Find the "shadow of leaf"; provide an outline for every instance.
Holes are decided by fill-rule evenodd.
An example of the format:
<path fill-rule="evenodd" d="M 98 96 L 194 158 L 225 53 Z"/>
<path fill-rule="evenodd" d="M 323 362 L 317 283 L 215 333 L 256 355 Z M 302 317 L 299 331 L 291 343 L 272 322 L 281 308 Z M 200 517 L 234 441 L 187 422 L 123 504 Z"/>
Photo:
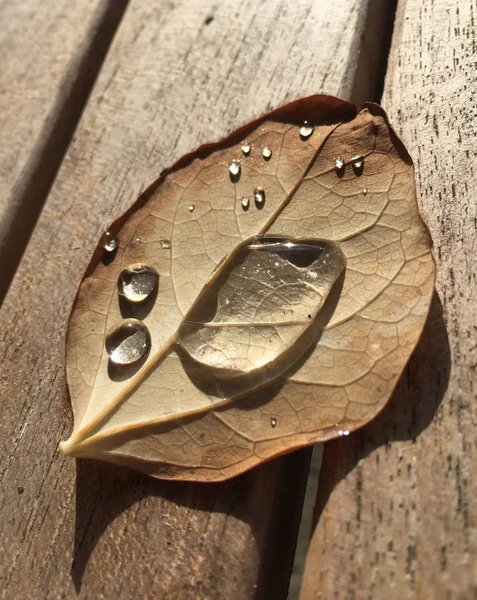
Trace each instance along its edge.
<path fill-rule="evenodd" d="M 348 437 L 334 440 L 325 444 L 319 487 L 315 511 L 314 525 L 315 527 L 335 487 L 343 479 L 354 469 L 359 461 L 368 456 L 382 446 L 390 447 L 393 441 L 415 440 L 428 427 L 434 418 L 447 390 L 450 375 L 451 363 L 450 347 L 441 302 L 438 295 L 434 291 L 428 319 L 419 342 L 387 405 L 379 415 L 365 427 L 355 432 Z"/>
<path fill-rule="evenodd" d="M 112 538 L 120 553 L 141 556 L 141 564 L 153 559 L 167 576 L 160 585 L 181 586 L 181 597 L 195 597 L 199 589 L 206 597 L 212 583 L 219 577 L 216 570 L 221 564 L 228 569 L 221 576 L 226 579 L 235 568 L 240 572 L 241 585 L 248 586 L 247 597 L 257 600 L 265 598 L 285 598 L 294 555 L 294 541 L 300 516 L 311 452 L 307 448 L 266 464 L 225 482 L 204 484 L 158 480 L 125 468 L 93 460 L 77 459 L 75 540 L 71 573 L 77 593 L 81 591 L 87 567 L 98 544 L 104 536 Z M 87 577 L 88 585 L 99 570 L 96 562 L 92 567 L 92 577 Z M 144 519 L 150 524 L 147 533 L 143 531 Z M 251 556 L 243 556 L 241 549 L 244 545 Z M 101 563 L 105 558 L 103 549 L 97 560 Z M 246 527 L 236 525 L 235 520 L 241 521 Z M 226 547 L 228 559 L 222 558 Z M 194 552 L 200 545 L 201 553 Z"/>

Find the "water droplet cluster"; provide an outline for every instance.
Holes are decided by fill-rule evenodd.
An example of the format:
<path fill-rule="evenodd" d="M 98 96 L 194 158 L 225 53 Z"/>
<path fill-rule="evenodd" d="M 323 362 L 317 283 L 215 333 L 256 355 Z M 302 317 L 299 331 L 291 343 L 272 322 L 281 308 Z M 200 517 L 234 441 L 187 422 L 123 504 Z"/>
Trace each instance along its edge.
<path fill-rule="evenodd" d="M 151 346 L 151 338 L 149 330 L 143 321 L 135 318 L 127 318 L 111 328 L 105 338 L 105 347 L 111 362 L 118 366 L 124 366 L 134 364 L 148 356 Z M 150 265 L 138 263 L 126 266 L 120 273 L 117 282 L 117 293 L 121 301 L 131 306 L 143 304 L 149 299 L 153 298 L 159 283 L 159 273 Z M 111 253 L 115 251 L 119 245 L 119 240 L 108 231 L 101 238 L 100 244 L 107 252 Z M 160 239 L 159 246 L 163 249 L 170 249 L 171 245 L 170 240 Z"/>
<path fill-rule="evenodd" d="M 363 174 L 364 166 L 364 158 L 361 156 L 354 156 L 350 161 L 355 175 L 360 176 Z M 346 165 L 346 161 L 341 157 L 337 157 L 334 164 L 336 173 L 339 177 L 343 177 L 345 173 Z M 366 187 L 363 191 L 363 194 L 366 195 L 367 190 Z"/>
<path fill-rule="evenodd" d="M 109 331 L 105 339 L 105 346 L 111 361 L 117 365 L 128 365 L 144 359 L 151 349 L 151 336 L 147 327 L 141 320 L 130 318 L 124 320 Z M 117 284 L 118 295 L 126 302 L 133 304 L 143 303 L 152 296 L 157 289 L 159 281 L 159 274 L 152 266 L 137 263 L 128 266 L 120 272 Z M 110 232 L 106 231 L 102 236 L 100 244 L 109 253 L 115 252 L 119 245 L 118 239 Z M 241 177 L 241 161 L 237 159 L 232 159 L 228 166 L 231 181 L 236 182 Z M 260 210 L 265 206 L 265 189 L 258 185 L 253 191 L 253 197 L 256 208 Z M 301 139 L 306 140 L 314 133 L 314 126 L 305 120 L 298 130 Z M 356 156 L 350 160 L 355 174 L 361 175 L 364 167 L 364 157 Z M 347 162 L 339 156 L 335 161 L 335 169 L 339 177 L 343 177 Z M 250 197 L 244 194 L 239 200 L 244 211 L 248 211 L 250 207 Z M 272 157 L 272 150 L 268 145 L 261 149 L 263 160 L 269 161 Z M 244 142 L 240 148 L 244 156 L 249 156 L 252 151 L 252 145 L 248 142 Z M 170 240 L 162 239 L 158 242 L 162 249 L 170 249 L 171 244 Z M 277 423 L 276 417 L 271 417 L 271 427 L 276 427 Z M 192 213 L 195 208 L 195 204 L 189 204 L 188 211 Z M 367 187 L 362 190 L 363 195 L 367 195 Z M 348 432 L 339 431 L 340 435 L 347 435 Z"/>

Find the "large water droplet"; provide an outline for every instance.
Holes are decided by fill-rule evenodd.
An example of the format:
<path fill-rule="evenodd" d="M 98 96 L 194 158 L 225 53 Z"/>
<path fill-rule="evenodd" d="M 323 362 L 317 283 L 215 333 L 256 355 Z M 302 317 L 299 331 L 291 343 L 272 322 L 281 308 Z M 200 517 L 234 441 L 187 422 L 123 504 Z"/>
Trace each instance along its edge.
<path fill-rule="evenodd" d="M 169 249 L 171 248 L 171 244 L 170 240 L 164 239 L 159 240 L 159 242 L 162 249 Z"/>
<path fill-rule="evenodd" d="M 241 202 L 242 208 L 247 211 L 250 205 L 250 201 L 249 197 L 244 195 L 241 199 Z"/>
<path fill-rule="evenodd" d="M 246 142 L 244 142 L 241 148 L 244 155 L 247 156 L 249 155 L 251 151 L 251 147 L 250 143 Z"/>
<path fill-rule="evenodd" d="M 258 187 L 254 189 L 254 198 L 256 206 L 260 209 L 264 207 L 263 206 L 265 201 L 265 192 L 263 188 L 262 187 Z"/>
<path fill-rule="evenodd" d="M 105 339 L 105 346 L 111 361 L 116 364 L 121 365 L 131 364 L 145 357 L 151 349 L 151 340 L 149 330 L 143 322 L 136 319 L 126 319 L 109 331 Z"/>
<path fill-rule="evenodd" d="M 117 285 L 119 294 L 131 302 L 142 302 L 148 298 L 154 291 L 158 285 L 159 275 L 154 268 L 143 264 L 133 264 L 122 270 L 119 276 Z"/>
<path fill-rule="evenodd" d="M 204 287 L 180 326 L 178 337 L 184 366 L 194 383 L 212 395 L 223 397 L 246 393 L 268 384 L 293 366 L 316 340 L 333 311 L 335 296 L 319 318 L 332 288 L 345 268 L 345 258 L 338 244 L 330 241 L 313 239 L 297 239 L 276 235 L 258 235 L 245 241 L 227 257 L 208 283 Z"/>
<path fill-rule="evenodd" d="M 262 155 L 265 160 L 269 160 L 272 156 L 272 150 L 269 148 L 271 147 L 266 146 L 262 151 Z"/>
<path fill-rule="evenodd" d="M 117 248 L 119 243 L 118 238 L 114 236 L 111 232 L 105 231 L 101 239 L 100 243 L 103 248 L 108 252 L 114 252 Z"/>
<path fill-rule="evenodd" d="M 230 176 L 233 181 L 234 181 L 239 177 L 241 169 L 241 165 L 239 160 L 235 159 L 229 163 L 228 171 L 229 169 Z"/>
<path fill-rule="evenodd" d="M 314 126 L 307 121 L 304 121 L 302 125 L 299 130 L 300 137 L 303 139 L 307 139 L 313 134 L 314 130 Z"/>

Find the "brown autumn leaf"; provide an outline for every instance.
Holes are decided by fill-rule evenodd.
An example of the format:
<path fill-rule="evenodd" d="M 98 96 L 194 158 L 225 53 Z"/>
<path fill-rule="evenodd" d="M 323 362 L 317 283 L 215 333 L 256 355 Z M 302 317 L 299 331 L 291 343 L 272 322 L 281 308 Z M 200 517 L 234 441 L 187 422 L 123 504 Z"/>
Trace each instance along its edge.
<path fill-rule="evenodd" d="M 107 252 L 103 239 L 82 282 L 72 313 L 67 336 L 67 372 L 75 419 L 73 435 L 60 445 L 65 454 L 101 459 L 133 467 L 158 477 L 207 481 L 228 478 L 271 458 L 297 448 L 346 434 L 371 420 L 386 404 L 417 342 L 427 315 L 434 284 L 434 264 L 430 250 L 430 239 L 417 208 L 411 159 L 391 128 L 381 107 L 370 104 L 357 114 L 352 104 L 324 96 L 315 96 L 289 104 L 239 130 L 220 143 L 204 146 L 172 167 L 110 230 L 120 240 L 116 252 Z M 313 126 L 299 128 L 305 119 Z"/>

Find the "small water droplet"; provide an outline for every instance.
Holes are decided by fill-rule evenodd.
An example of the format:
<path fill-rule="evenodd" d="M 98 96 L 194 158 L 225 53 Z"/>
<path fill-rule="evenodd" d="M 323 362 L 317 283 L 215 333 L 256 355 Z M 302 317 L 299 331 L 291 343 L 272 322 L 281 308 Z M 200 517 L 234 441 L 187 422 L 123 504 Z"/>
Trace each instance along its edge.
<path fill-rule="evenodd" d="M 158 285 L 159 275 L 154 268 L 143 264 L 133 264 L 122 270 L 119 276 L 117 285 L 119 294 L 131 302 L 142 302 L 150 296 Z"/>
<path fill-rule="evenodd" d="M 159 242 L 162 249 L 169 249 L 171 248 L 171 244 L 170 240 L 164 239 L 159 240 Z"/>
<path fill-rule="evenodd" d="M 195 207 L 195 205 L 194 204 L 190 204 L 188 208 L 189 212 L 193 212 Z"/>
<path fill-rule="evenodd" d="M 276 417 L 271 417 L 270 422 L 271 422 L 271 426 L 274 428 L 275 428 L 277 424 L 277 420 Z"/>
<path fill-rule="evenodd" d="M 313 134 L 314 130 L 314 126 L 309 123 L 309 122 L 305 120 L 301 126 L 299 130 L 300 137 L 303 139 L 307 139 Z"/>
<path fill-rule="evenodd" d="M 241 148 L 244 155 L 247 156 L 249 155 L 251 151 L 251 147 L 250 143 L 246 142 L 244 142 Z"/>
<path fill-rule="evenodd" d="M 244 210 L 248 210 L 250 204 L 250 200 L 249 197 L 244 195 L 241 199 L 241 203 L 242 207 Z"/>
<path fill-rule="evenodd" d="M 143 322 L 136 319 L 126 319 L 109 331 L 105 339 L 105 346 L 111 361 L 116 364 L 123 365 L 131 364 L 145 357 L 150 350 L 151 346 L 151 337 L 148 329 Z"/>
<path fill-rule="evenodd" d="M 367 195 L 368 190 L 366 189 L 368 188 L 363 188 L 362 193 L 364 194 L 362 195 Z"/>
<path fill-rule="evenodd" d="M 239 176 L 241 169 L 241 165 L 239 160 L 235 159 L 229 163 L 229 165 L 228 169 L 232 180 L 233 180 Z"/>
<path fill-rule="evenodd" d="M 265 200 L 265 192 L 263 188 L 262 187 L 258 187 L 254 189 L 254 198 L 256 206 L 261 209 L 263 207 Z"/>
<path fill-rule="evenodd" d="M 272 150 L 269 148 L 271 147 L 266 146 L 262 151 L 263 158 L 266 160 L 269 160 L 272 156 Z"/>
<path fill-rule="evenodd" d="M 339 174 L 343 172 L 345 164 L 344 159 L 340 157 L 335 159 L 335 169 Z"/>
<path fill-rule="evenodd" d="M 361 156 L 356 156 L 351 159 L 354 172 L 358 176 L 362 175 L 364 167 L 364 158 Z"/>
<path fill-rule="evenodd" d="M 104 249 L 109 252 L 112 252 L 116 250 L 119 242 L 117 237 L 113 236 L 114 235 L 110 232 L 106 230 L 101 239 L 101 244 Z"/>

